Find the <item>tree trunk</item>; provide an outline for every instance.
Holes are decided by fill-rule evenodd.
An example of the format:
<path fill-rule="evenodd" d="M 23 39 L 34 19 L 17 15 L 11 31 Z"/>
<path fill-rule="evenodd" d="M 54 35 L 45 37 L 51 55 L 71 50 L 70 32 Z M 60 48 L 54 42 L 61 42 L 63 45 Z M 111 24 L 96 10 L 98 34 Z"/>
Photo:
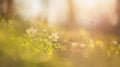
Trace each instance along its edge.
<path fill-rule="evenodd" d="M 73 0 L 68 0 L 69 8 L 69 12 L 70 16 L 69 14 L 69 20 L 68 24 L 67 24 L 69 28 L 73 28 L 75 26 L 74 19 L 74 7 Z"/>
<path fill-rule="evenodd" d="M 3 17 L 5 16 L 6 10 L 7 6 L 6 8 L 6 0 L 0 0 L 0 16 Z"/>
<path fill-rule="evenodd" d="M 13 0 L 7 0 L 7 13 L 5 14 L 7 14 L 6 18 L 9 19 L 11 19 L 13 14 Z"/>

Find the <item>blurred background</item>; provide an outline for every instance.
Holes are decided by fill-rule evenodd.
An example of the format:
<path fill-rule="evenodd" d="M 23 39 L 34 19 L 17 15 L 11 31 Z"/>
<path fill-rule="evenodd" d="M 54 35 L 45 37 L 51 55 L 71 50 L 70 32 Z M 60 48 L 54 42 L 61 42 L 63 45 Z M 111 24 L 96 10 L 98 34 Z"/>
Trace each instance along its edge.
<path fill-rule="evenodd" d="M 100 0 L 84 0 L 86 1 L 78 0 L 63 0 L 59 1 L 55 0 L 22 0 L 0 0 L 0 15 L 7 18 L 18 17 L 23 20 L 29 20 L 27 21 L 38 20 L 44 22 L 44 21 L 48 23 L 51 26 L 62 26 L 72 24 L 70 26 L 78 25 L 79 26 L 81 25 L 87 27 L 91 27 L 91 24 L 94 28 L 95 27 L 102 25 L 106 25 L 105 24 L 113 27 L 116 26 L 117 26 L 119 19 L 119 1 L 117 0 L 104 0 L 106 1 Z M 72 25 L 73 22 L 74 25 Z"/>
<path fill-rule="evenodd" d="M 0 67 L 118 67 L 120 66 L 119 61 L 120 63 L 120 28 L 120 1 L 118 0 L 0 0 Z"/>

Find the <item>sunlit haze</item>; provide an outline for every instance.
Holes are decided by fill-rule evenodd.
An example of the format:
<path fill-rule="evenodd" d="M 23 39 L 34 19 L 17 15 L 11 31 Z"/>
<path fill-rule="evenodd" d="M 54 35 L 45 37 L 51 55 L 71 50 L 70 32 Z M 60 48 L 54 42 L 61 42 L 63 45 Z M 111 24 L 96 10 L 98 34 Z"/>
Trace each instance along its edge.
<path fill-rule="evenodd" d="M 117 4 L 116 6 L 117 1 L 115 0 L 75 0 L 75 5 L 76 9 L 75 7 L 76 12 L 75 15 L 76 13 L 76 18 L 78 23 L 83 25 L 86 26 L 91 26 L 91 24 L 98 25 L 102 23 L 103 24 L 105 24 L 101 22 L 103 21 L 104 22 L 109 22 L 109 24 L 113 25 L 113 26 L 117 24 L 118 17 L 116 16 L 118 16 L 116 10 L 117 12 Z M 106 20 L 103 19 L 106 18 Z"/>
<path fill-rule="evenodd" d="M 96 26 L 102 24 L 107 24 L 107 23 L 112 26 L 116 26 L 118 21 L 118 16 L 116 10 L 117 12 L 117 4 L 116 6 L 117 1 L 115 0 L 73 0 L 73 9 L 72 9 L 74 12 L 74 16 L 75 18 L 73 19 L 75 24 L 77 23 L 78 24 L 86 27 L 90 27 L 91 25 L 95 27 Z M 48 4 L 48 8 L 44 8 L 45 4 L 42 1 L 38 0 L 15 0 L 16 7 L 16 11 L 18 15 L 19 15 L 25 19 L 31 20 L 32 19 L 30 18 L 35 19 L 41 15 L 42 13 L 42 17 L 44 15 L 48 16 L 45 18 L 48 20 L 48 24 L 51 26 L 64 25 L 69 22 L 69 18 L 70 14 L 69 12 L 70 8 L 69 7 L 69 2 L 68 4 L 67 0 L 50 0 Z M 46 9 L 47 9 L 47 11 L 43 10 Z M 22 6 L 21 4 L 22 2 Z M 46 12 L 48 13 L 45 13 Z"/>
<path fill-rule="evenodd" d="M 42 9 L 42 4 L 40 0 L 15 0 L 16 12 L 16 13 L 22 17 L 23 19 L 27 20 L 34 19 L 39 16 Z"/>
<path fill-rule="evenodd" d="M 0 0 L 0 67 L 120 67 L 120 0 Z"/>

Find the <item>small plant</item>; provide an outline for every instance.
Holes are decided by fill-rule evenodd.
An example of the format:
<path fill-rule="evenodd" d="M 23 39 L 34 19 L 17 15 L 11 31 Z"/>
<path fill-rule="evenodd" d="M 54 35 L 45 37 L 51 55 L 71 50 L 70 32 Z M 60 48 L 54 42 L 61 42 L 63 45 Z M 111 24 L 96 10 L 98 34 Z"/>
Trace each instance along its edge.
<path fill-rule="evenodd" d="M 53 53 L 56 50 L 54 49 L 59 49 L 61 48 L 60 41 L 59 42 L 60 37 L 58 33 L 54 31 L 52 31 L 48 29 L 39 29 L 35 27 L 31 27 L 24 29 L 25 31 L 20 34 L 19 35 L 20 31 L 19 33 L 20 28 L 19 30 L 13 23 L 16 23 L 11 21 L 11 23 L 7 24 L 7 20 L 4 24 L 5 25 L 4 27 L 1 23 L 1 26 L 3 26 L 0 30 L 0 48 L 4 53 L 8 54 L 14 58 L 16 59 L 19 58 L 26 61 L 31 61 L 38 62 L 47 61 L 52 57 Z"/>

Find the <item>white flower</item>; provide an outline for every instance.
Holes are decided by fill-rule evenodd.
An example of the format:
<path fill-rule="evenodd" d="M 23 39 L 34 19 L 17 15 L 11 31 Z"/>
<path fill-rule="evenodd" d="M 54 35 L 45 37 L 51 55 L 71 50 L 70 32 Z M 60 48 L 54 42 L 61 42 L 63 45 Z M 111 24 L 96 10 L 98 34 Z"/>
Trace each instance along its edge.
<path fill-rule="evenodd" d="M 49 36 L 49 39 L 53 39 L 54 42 L 58 41 L 59 38 L 58 33 L 55 32 L 53 33 Z"/>
<path fill-rule="evenodd" d="M 27 28 L 26 32 L 29 37 L 33 37 L 37 34 L 38 30 L 32 27 L 28 29 Z"/>

